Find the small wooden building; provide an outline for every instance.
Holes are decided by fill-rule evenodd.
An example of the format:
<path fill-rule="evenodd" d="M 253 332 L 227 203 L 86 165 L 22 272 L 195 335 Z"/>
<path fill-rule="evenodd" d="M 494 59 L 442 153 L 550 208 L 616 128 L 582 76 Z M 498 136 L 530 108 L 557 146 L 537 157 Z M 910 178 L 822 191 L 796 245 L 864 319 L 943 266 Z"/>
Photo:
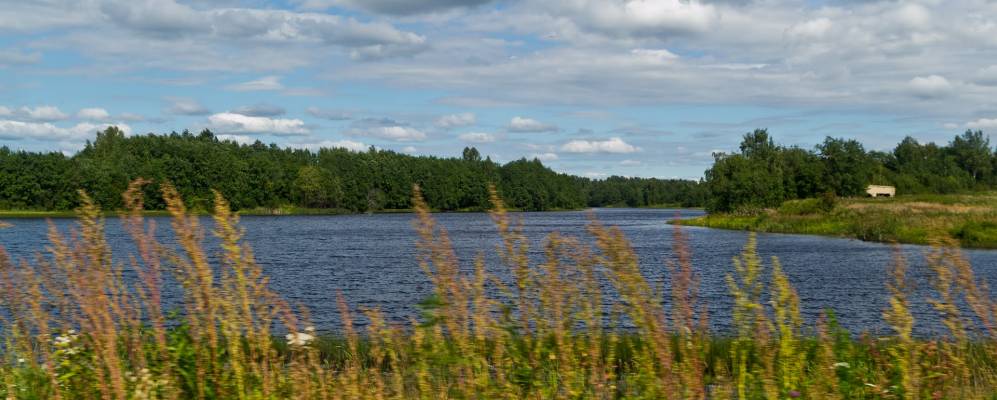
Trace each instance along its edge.
<path fill-rule="evenodd" d="M 869 185 L 866 190 L 866 193 L 871 197 L 894 197 L 896 194 L 896 190 L 894 186 L 876 185 Z"/>

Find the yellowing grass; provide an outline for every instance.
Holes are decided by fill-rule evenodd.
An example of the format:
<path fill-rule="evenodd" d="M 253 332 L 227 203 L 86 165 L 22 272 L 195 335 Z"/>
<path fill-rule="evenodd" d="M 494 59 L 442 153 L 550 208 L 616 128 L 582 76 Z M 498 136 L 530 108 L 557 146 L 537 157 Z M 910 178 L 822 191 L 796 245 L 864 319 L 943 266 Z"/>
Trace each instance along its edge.
<path fill-rule="evenodd" d="M 930 244 L 935 238 L 954 237 L 962 247 L 986 248 L 997 248 L 997 194 L 977 194 L 972 195 L 928 195 L 891 198 L 841 199 L 833 209 L 826 211 L 811 206 L 817 202 L 813 199 L 788 201 L 776 210 L 766 210 L 755 215 L 712 214 L 701 217 L 673 222 L 684 225 L 765 232 L 811 234 L 857 238 L 862 240 L 919 244 Z"/>

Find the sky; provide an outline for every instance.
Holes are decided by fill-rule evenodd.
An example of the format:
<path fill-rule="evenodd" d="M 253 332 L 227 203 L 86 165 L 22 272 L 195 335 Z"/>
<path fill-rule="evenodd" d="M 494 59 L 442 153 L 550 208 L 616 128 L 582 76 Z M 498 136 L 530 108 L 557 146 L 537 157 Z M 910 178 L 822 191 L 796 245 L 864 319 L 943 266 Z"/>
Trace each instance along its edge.
<path fill-rule="evenodd" d="M 766 127 L 778 143 L 811 148 L 828 136 L 859 139 L 868 149 L 889 150 L 904 136 L 943 144 L 967 129 L 997 131 L 997 2 L 986 0 L 865 1 L 769 0 L 154 0 L 0 1 L 0 134 L 0 145 L 32 151 L 76 152 L 102 128 L 115 124 L 131 135 L 209 129 L 225 139 L 301 148 L 342 147 L 361 151 L 371 146 L 417 155 L 458 156 L 465 146 L 474 146 L 497 162 L 536 157 L 558 171 L 597 178 L 612 175 L 698 179 L 712 162 L 712 153 L 735 151 L 744 133 Z"/>

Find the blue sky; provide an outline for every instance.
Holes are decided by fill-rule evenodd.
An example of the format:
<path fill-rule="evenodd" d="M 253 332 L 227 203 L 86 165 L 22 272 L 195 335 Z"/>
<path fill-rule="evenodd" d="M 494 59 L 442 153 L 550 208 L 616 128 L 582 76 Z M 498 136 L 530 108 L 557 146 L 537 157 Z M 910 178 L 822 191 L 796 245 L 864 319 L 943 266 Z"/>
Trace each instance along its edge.
<path fill-rule="evenodd" d="M 961 1 L 651 0 L 220 0 L 84 0 L 17 2 L 0 8 L 0 144 L 19 149 L 74 152 L 106 125 L 118 125 L 131 134 L 209 129 L 228 139 L 306 148 L 337 146 L 360 150 L 372 146 L 414 154 L 453 156 L 472 144 L 497 161 L 538 157 L 556 170 L 594 177 L 612 175 L 699 178 L 711 162 L 713 152 L 735 150 L 744 132 L 767 127 L 778 142 L 810 148 L 827 136 L 857 138 L 873 149 L 888 150 L 905 135 L 942 144 L 966 129 L 997 129 L 997 2 Z"/>

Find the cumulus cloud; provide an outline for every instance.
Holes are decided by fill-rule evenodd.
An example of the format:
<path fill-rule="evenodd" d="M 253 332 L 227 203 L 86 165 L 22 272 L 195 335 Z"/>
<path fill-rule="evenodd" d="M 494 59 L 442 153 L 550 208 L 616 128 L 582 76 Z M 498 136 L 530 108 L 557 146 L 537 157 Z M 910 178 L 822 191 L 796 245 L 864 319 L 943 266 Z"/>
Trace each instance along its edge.
<path fill-rule="evenodd" d="M 541 161 L 554 161 L 559 159 L 558 155 L 555 153 L 549 152 L 545 152 L 547 153 L 536 153 L 531 156 L 532 158 L 537 159 Z"/>
<path fill-rule="evenodd" d="M 208 117 L 208 129 L 222 133 L 267 134 L 285 136 L 307 134 L 309 131 L 302 120 L 298 119 L 277 119 L 262 117 L 249 116 L 230 112 L 213 114 Z"/>
<path fill-rule="evenodd" d="M 167 100 L 171 103 L 167 110 L 170 114 L 192 116 L 208 115 L 212 112 L 195 100 L 182 98 L 171 98 Z"/>
<path fill-rule="evenodd" d="M 77 118 L 96 121 L 105 121 L 109 119 L 110 115 L 105 109 L 101 108 L 83 108 L 76 113 Z"/>
<path fill-rule="evenodd" d="M 4 106 L 0 106 L 0 117 L 4 117 L 13 115 L 13 111 L 10 109 Z"/>
<path fill-rule="evenodd" d="M 48 141 L 81 141 L 95 136 L 96 132 L 106 129 L 112 124 L 102 124 L 80 123 L 70 127 L 60 127 L 48 122 L 28 122 L 9 120 L 0 120 L 0 139 L 13 140 L 30 139 Z M 127 134 L 131 134 L 131 128 L 124 124 L 113 124 Z"/>
<path fill-rule="evenodd" d="M 30 53 L 26 53 L 13 49 L 0 49 L 0 67 L 17 66 L 36 64 L 41 60 L 41 53 L 36 52 Z"/>
<path fill-rule="evenodd" d="M 253 40 L 266 43 L 276 44 L 317 42 L 353 48 L 361 48 L 374 45 L 391 46 L 423 45 L 426 39 L 413 33 L 401 31 L 388 24 L 379 22 L 364 22 L 335 15 L 314 13 L 301 13 L 276 9 L 220 8 L 199 10 L 171 0 L 146 1 L 116 0 L 106 1 L 100 9 L 112 23 L 155 37 L 173 38 L 181 36 L 204 36 L 221 40 Z"/>
<path fill-rule="evenodd" d="M 604 0 L 574 0 L 570 1 L 550 1 L 546 6 L 554 13 L 561 13 L 573 16 L 572 21 L 582 27 L 615 36 L 635 36 L 639 37 L 698 33 L 707 31 L 719 21 L 719 14 L 715 6 L 696 0 L 626 0 L 622 1 Z"/>
<path fill-rule="evenodd" d="M 362 152 L 367 150 L 370 146 L 362 142 L 347 140 L 340 140 L 336 141 L 328 140 L 318 141 L 320 142 L 302 144 L 296 145 L 299 147 L 315 150 L 322 148 L 341 148 L 356 152 Z"/>
<path fill-rule="evenodd" d="M 225 87 L 229 90 L 238 91 L 275 91 L 284 89 L 284 85 L 280 81 L 280 76 L 266 76 L 258 79 L 231 85 Z"/>
<path fill-rule="evenodd" d="M 974 75 L 974 83 L 987 86 L 997 86 L 997 65 L 991 65 L 984 68 L 979 69 Z"/>
<path fill-rule="evenodd" d="M 417 148 L 413 146 L 405 146 L 402 150 L 403 153 L 412 154 L 416 153 L 417 152 Z"/>
<path fill-rule="evenodd" d="M 318 118 L 334 121 L 350 120 L 352 118 L 351 114 L 345 111 L 332 109 L 326 109 L 315 107 L 308 107 L 306 110 L 307 113 L 312 116 Z"/>
<path fill-rule="evenodd" d="M 58 107 L 46 105 L 42 106 L 32 107 L 22 107 L 18 109 L 17 116 L 35 121 L 40 121 L 49 122 L 63 120 L 67 119 L 69 116 L 61 111 Z"/>
<path fill-rule="evenodd" d="M 562 145 L 560 150 L 571 153 L 616 153 L 620 154 L 633 153 L 639 151 L 639 148 L 627 143 L 622 139 L 618 137 L 613 137 L 607 140 L 572 140 Z"/>
<path fill-rule="evenodd" d="M 444 11 L 458 8 L 473 7 L 491 2 L 494 0 L 302 0 L 301 7 L 308 9 L 325 9 L 333 7 L 343 7 L 362 10 L 374 13 L 397 15 L 406 15 L 427 13 Z"/>
<path fill-rule="evenodd" d="M 465 142 L 474 143 L 493 143 L 496 139 L 495 135 L 489 133 L 481 132 L 469 132 L 458 135 L 458 139 L 459 139 Z"/>
<path fill-rule="evenodd" d="M 374 127 L 348 129 L 345 133 L 352 136 L 363 136 L 372 137 L 396 141 L 420 141 L 426 139 L 426 134 L 418 129 L 406 126 L 372 126 Z"/>
<path fill-rule="evenodd" d="M 272 117 L 284 115 L 287 111 L 282 107 L 265 103 L 256 103 L 258 104 L 244 106 L 231 110 L 231 112 L 248 116 L 263 117 Z"/>
<path fill-rule="evenodd" d="M 342 133 L 352 136 L 363 136 L 403 142 L 408 141 L 418 141 L 425 140 L 428 136 L 422 131 L 412 127 L 405 123 L 388 118 L 365 118 L 353 122 L 347 130 Z"/>
<path fill-rule="evenodd" d="M 472 113 L 461 113 L 459 114 L 454 114 L 443 116 L 437 119 L 435 125 L 440 128 L 447 129 L 472 125 L 476 123 L 476 116 Z"/>
<path fill-rule="evenodd" d="M 232 141 L 242 145 L 247 145 L 255 143 L 256 139 L 252 137 L 244 135 L 230 134 L 219 134 L 215 137 L 223 141 Z"/>
<path fill-rule="evenodd" d="M 525 133 L 553 132 L 558 130 L 557 125 L 543 123 L 534 119 L 515 116 L 510 121 L 507 128 L 510 132 Z"/>
<path fill-rule="evenodd" d="M 997 129 L 997 118 L 990 119 L 986 118 L 982 118 L 977 120 L 969 122 L 966 125 L 967 128 L 974 129 Z"/>
<path fill-rule="evenodd" d="M 910 80 L 908 84 L 910 90 L 915 96 L 928 99 L 942 97 L 947 95 L 952 92 L 953 88 L 951 83 L 944 77 L 937 75 L 929 75 L 916 77 Z"/>

